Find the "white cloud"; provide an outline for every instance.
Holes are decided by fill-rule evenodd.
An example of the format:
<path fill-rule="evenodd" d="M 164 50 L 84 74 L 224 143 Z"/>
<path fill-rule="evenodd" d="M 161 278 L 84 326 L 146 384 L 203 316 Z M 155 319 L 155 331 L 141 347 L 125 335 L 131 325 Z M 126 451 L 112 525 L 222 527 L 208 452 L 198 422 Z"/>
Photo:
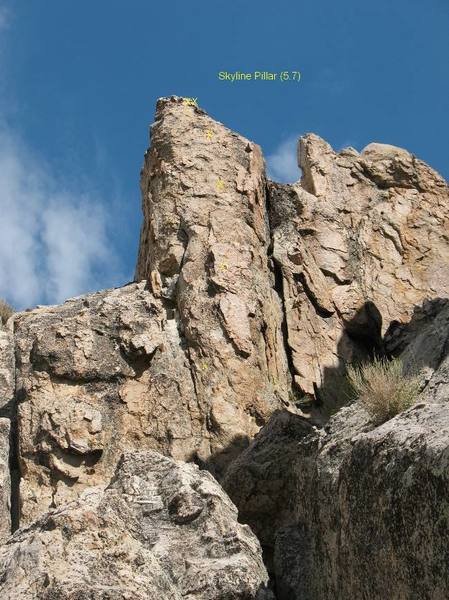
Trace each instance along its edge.
<path fill-rule="evenodd" d="M 10 130 L 0 127 L 0 295 L 18 308 L 28 307 L 38 303 L 56 303 L 74 295 L 101 288 L 112 280 L 116 280 L 117 259 L 107 232 L 107 218 L 100 200 L 73 190 L 62 189 L 49 170 L 39 162 Z"/>
<path fill-rule="evenodd" d="M 268 175 L 272 180 L 284 183 L 292 183 L 297 181 L 300 177 L 301 173 L 297 163 L 297 146 L 299 136 L 294 135 L 290 137 L 282 142 L 271 155 L 267 156 Z"/>
<path fill-rule="evenodd" d="M 108 229 L 113 223 L 118 204 L 108 198 L 107 205 L 99 195 L 78 188 L 78 184 L 70 184 L 67 189 L 47 166 L 39 159 L 36 152 L 23 143 L 17 131 L 6 125 L 7 115 L 14 100 L 7 85 L 7 66 L 3 51 L 8 38 L 3 35 L 0 39 L 0 297 L 5 299 L 18 309 L 41 304 L 59 303 L 72 296 L 114 285 L 118 285 L 124 278 Z M 11 22 L 11 12 L 4 8 L 0 0 L 0 31 L 8 29 Z M 85 181 L 79 173 L 66 173 L 63 181 Z"/>

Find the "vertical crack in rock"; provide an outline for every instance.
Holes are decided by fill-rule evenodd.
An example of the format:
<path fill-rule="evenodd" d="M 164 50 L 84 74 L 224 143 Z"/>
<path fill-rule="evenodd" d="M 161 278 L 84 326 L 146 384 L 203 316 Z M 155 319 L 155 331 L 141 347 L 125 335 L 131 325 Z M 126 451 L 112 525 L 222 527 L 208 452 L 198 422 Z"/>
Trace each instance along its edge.
<path fill-rule="evenodd" d="M 289 394 L 290 400 L 295 399 L 300 392 L 295 384 L 295 368 L 293 358 L 293 352 L 288 340 L 288 328 L 284 292 L 284 280 L 281 266 L 269 250 L 268 253 L 269 260 L 273 270 L 274 282 L 273 288 L 279 299 L 280 305 L 282 309 L 282 319 L 280 327 L 285 355 L 286 357 L 289 374 Z M 272 249 L 271 244 L 269 249 Z"/>
<path fill-rule="evenodd" d="M 284 291 L 284 278 L 281 265 L 273 255 L 274 241 L 273 231 L 274 227 L 273 219 L 274 220 L 270 186 L 266 185 L 265 189 L 266 207 L 266 223 L 270 242 L 267 248 L 267 257 L 274 276 L 273 288 L 279 299 L 282 312 L 282 317 L 280 329 L 282 337 L 283 346 L 287 362 L 289 377 L 289 398 L 296 398 L 299 391 L 295 385 L 295 368 L 293 358 L 293 352 L 288 339 L 288 326 L 287 315 Z"/>
<path fill-rule="evenodd" d="M 170 309 L 166 310 L 173 310 L 173 318 L 176 324 L 176 328 L 179 338 L 179 342 L 181 349 L 182 349 L 187 360 L 189 371 L 196 400 L 198 403 L 198 393 L 195 374 L 194 364 L 191 357 L 188 342 L 183 330 L 183 325 L 179 317 L 179 312 L 177 307 Z"/>

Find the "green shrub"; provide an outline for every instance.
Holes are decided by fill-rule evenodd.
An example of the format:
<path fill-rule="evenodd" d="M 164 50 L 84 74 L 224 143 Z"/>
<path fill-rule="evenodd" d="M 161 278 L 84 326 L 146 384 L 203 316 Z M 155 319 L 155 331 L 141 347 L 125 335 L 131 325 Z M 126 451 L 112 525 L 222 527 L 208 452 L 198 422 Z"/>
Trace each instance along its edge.
<path fill-rule="evenodd" d="M 402 362 L 398 357 L 390 361 L 385 359 L 376 359 L 372 362 L 359 366 L 349 366 L 348 371 L 348 379 L 354 391 L 356 397 L 377 424 L 385 422 L 414 404 L 420 391 L 419 378 L 415 375 L 405 375 Z"/>
<path fill-rule="evenodd" d="M 8 319 L 14 312 L 13 308 L 6 302 L 4 300 L 0 299 L 0 325 L 1 323 L 5 324 Z"/>

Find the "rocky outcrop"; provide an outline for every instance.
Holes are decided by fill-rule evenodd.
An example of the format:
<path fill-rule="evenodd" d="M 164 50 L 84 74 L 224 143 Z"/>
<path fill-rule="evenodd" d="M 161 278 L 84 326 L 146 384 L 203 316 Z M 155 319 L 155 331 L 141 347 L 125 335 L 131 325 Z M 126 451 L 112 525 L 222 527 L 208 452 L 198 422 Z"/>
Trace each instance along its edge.
<path fill-rule="evenodd" d="M 11 480 L 9 458 L 10 460 L 10 419 L 0 418 L 0 543 L 11 534 L 11 507 L 10 503 L 11 491 Z"/>
<path fill-rule="evenodd" d="M 136 275 L 137 279 L 148 279 L 154 296 L 161 297 L 168 311 L 174 314 L 185 341 L 198 401 L 210 424 L 211 454 L 223 456 L 223 464 L 240 451 L 275 409 L 288 404 L 289 376 L 281 331 L 282 311 L 268 257 L 270 237 L 266 208 L 266 185 L 263 159 L 259 147 L 214 121 L 199 108 L 185 103 L 181 97 L 158 100 L 155 124 L 151 127 L 151 147 L 145 158 L 141 184 L 144 216 Z"/>
<path fill-rule="evenodd" d="M 449 299 L 434 299 L 416 307 L 409 322 L 396 326 L 383 343 L 390 353 L 400 355 L 407 373 L 420 374 L 422 390 L 417 402 L 411 409 L 377 427 L 358 403 L 342 408 L 329 421 L 324 429 L 318 429 L 302 417 L 283 411 L 276 412 L 251 445 L 232 465 L 222 483 L 238 508 L 241 521 L 250 525 L 263 544 L 271 572 L 276 582 L 277 600 L 322 600 L 342 598 L 429 600 L 446 598 L 449 587 L 447 538 L 449 534 L 449 461 Z"/>
<path fill-rule="evenodd" d="M 223 485 L 238 508 L 241 521 L 250 525 L 262 542 L 276 586 L 277 600 L 324 600 L 338 598 L 441 600 L 446 599 L 449 586 L 447 538 L 449 534 L 449 461 L 448 353 L 447 336 L 449 327 L 447 306 L 439 311 L 434 322 L 423 323 L 421 334 L 409 342 L 408 352 L 425 350 L 426 363 L 433 363 L 433 373 L 414 407 L 376 428 L 359 404 L 343 408 L 331 419 L 324 430 L 319 430 L 303 419 L 286 411 L 276 412 L 251 445 L 233 464 L 227 473 Z M 429 328 L 441 328 L 444 322 L 446 328 L 439 335 L 429 338 Z M 425 378 L 428 366 L 422 365 L 421 374 Z M 446 342 L 443 353 L 441 341 L 445 336 Z"/>
<path fill-rule="evenodd" d="M 10 418 L 12 413 L 12 407 L 15 389 L 14 372 L 14 344 L 12 332 L 8 329 L 4 328 L 0 324 L 0 416 Z"/>
<path fill-rule="evenodd" d="M 281 185 L 267 180 L 260 148 L 207 116 L 194 102 L 174 97 L 159 100 L 141 178 L 143 219 L 135 283 L 15 314 L 0 331 L 0 541 L 22 526 L 0 549 L 0 591 L 2 597 L 83 600 L 89 598 L 232 599 L 272 599 L 258 543 L 247 526 L 238 525 L 235 508 L 208 471 L 221 481 L 238 507 L 240 521 L 249 524 L 263 545 L 265 559 L 275 580 L 277 600 L 383 599 L 440 600 L 447 596 L 448 533 L 449 379 L 449 188 L 442 178 L 406 150 L 374 143 L 359 153 L 349 148 L 337 153 L 316 135 L 303 136 L 298 150 L 303 179 L 295 185 Z M 346 399 L 342 378 L 348 365 L 375 355 L 402 356 L 406 372 L 420 372 L 422 393 L 418 405 L 377 428 L 358 404 L 338 410 Z"/>
<path fill-rule="evenodd" d="M 293 186 L 267 185 L 260 148 L 214 121 L 201 110 L 179 98 L 160 99 L 142 174 L 144 219 L 136 275 L 141 283 L 68 301 L 60 307 L 41 308 L 15 316 L 15 342 L 17 358 L 18 448 L 21 476 L 21 523 L 28 522 L 44 510 L 76 497 L 84 487 L 107 481 L 123 451 L 152 448 L 177 459 L 194 460 L 221 476 L 275 410 L 284 406 L 292 410 L 305 395 L 334 406 L 339 394 L 338 380 L 347 363 L 383 349 L 382 334 L 389 323 L 405 323 L 425 295 L 446 294 L 449 279 L 444 276 L 448 256 L 447 211 L 442 199 L 448 187 L 434 172 L 404 151 L 381 145 L 370 146 L 359 155 L 351 149 L 338 154 L 316 136 L 306 136 L 301 143 L 302 183 Z"/>
<path fill-rule="evenodd" d="M 109 486 L 85 489 L 77 500 L 43 515 L 29 527 L 19 530 L 0 551 L 0 596 L 9 600 L 76 600 L 148 599 L 169 600 L 271 600 L 273 596 L 267 587 L 267 574 L 262 561 L 259 543 L 248 527 L 237 523 L 237 511 L 211 475 L 191 464 L 177 463 L 154 452 L 142 452 L 124 455 Z"/>
<path fill-rule="evenodd" d="M 289 347 L 291 351 L 294 381 L 300 394 L 317 396 L 330 406 L 335 405 L 339 379 L 347 363 L 368 358 L 373 352 L 382 353 L 382 337 L 390 327 L 410 321 L 415 309 L 427 299 L 449 296 L 449 187 L 441 177 L 407 151 L 383 144 L 370 144 L 360 154 L 351 148 L 337 153 L 316 135 L 307 135 L 300 140 L 299 161 L 303 174 L 300 184 L 288 185 L 270 184 L 271 225 L 273 232 L 273 256 L 282 277 Z"/>

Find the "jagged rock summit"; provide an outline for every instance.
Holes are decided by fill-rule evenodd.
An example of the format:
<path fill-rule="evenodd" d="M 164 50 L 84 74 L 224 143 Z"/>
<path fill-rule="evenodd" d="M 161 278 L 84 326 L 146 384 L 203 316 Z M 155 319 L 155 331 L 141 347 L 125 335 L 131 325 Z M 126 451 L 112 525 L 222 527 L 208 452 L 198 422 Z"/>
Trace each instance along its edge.
<path fill-rule="evenodd" d="M 134 283 L 72 299 L 59 306 L 42 307 L 14 315 L 0 331 L 0 581 L 1 599 L 30 598 L 84 600 L 89 598 L 226 599 L 330 600 L 336 598 L 443 600 L 449 587 L 446 550 L 447 524 L 449 357 L 449 186 L 438 174 L 407 151 L 383 144 L 370 144 L 361 153 L 349 148 L 338 153 L 313 133 L 300 139 L 298 158 L 302 180 L 289 186 L 267 180 L 261 148 L 212 119 L 189 100 L 173 97 L 159 99 L 141 177 L 143 221 Z M 401 356 L 406 369 L 419 371 L 422 392 L 416 406 L 378 428 L 357 404 L 338 410 L 346 400 L 341 386 L 347 365 L 376 356 Z M 241 516 L 259 537 L 272 582 L 261 560 L 263 552 L 220 484 L 228 491 Z"/>

